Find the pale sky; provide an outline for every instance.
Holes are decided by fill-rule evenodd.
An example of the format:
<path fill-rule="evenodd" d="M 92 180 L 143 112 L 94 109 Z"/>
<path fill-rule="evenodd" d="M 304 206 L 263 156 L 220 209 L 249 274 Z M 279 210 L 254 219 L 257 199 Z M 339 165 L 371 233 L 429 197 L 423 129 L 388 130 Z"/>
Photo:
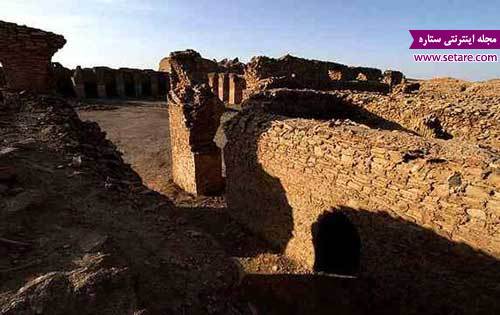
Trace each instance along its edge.
<path fill-rule="evenodd" d="M 388 1 L 334 0 L 330 1 L 266 0 L 241 1 L 235 0 L 201 0 L 197 1 L 181 0 L 83 0 L 0 0 L 0 20 L 24 24 L 64 35 L 68 43 L 53 59 L 72 69 L 77 65 L 88 66 L 132 67 L 157 69 L 159 61 L 172 51 L 190 48 L 199 51 L 204 57 L 221 59 L 238 57 L 245 62 L 255 55 L 279 57 L 287 53 L 301 57 L 339 62 L 350 65 L 358 65 L 402 70 L 408 77 L 423 78 L 450 76 L 471 80 L 482 80 L 500 77 L 500 63 L 480 64 L 476 63 L 462 64 L 413 63 L 412 53 L 426 53 L 430 51 L 410 51 L 411 38 L 408 29 L 500 29 L 500 0 L 462 1 L 454 0 Z M 484 51 L 466 51 L 472 53 L 496 53 L 500 58 L 500 50 Z"/>

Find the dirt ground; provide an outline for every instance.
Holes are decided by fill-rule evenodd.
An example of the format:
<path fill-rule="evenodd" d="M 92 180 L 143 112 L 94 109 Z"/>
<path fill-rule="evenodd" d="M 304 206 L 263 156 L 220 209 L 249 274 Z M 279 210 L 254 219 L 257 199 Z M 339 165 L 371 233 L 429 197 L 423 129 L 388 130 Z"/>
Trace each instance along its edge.
<path fill-rule="evenodd" d="M 237 257 L 249 272 L 291 273 L 306 272 L 303 268 L 294 264 L 283 256 L 272 253 L 272 248 L 264 249 L 269 246 L 248 232 L 230 217 L 223 197 L 195 197 L 181 190 L 172 182 L 170 171 L 171 162 L 170 157 L 168 123 L 168 113 L 165 103 L 153 101 L 114 103 L 96 102 L 77 111 L 82 120 L 95 121 L 107 133 L 107 137 L 115 144 L 122 153 L 126 163 L 130 163 L 132 167 L 142 178 L 146 186 L 168 197 L 178 208 L 185 211 L 193 219 L 189 222 L 210 233 L 221 243 L 229 255 Z M 222 148 L 225 142 L 222 127 L 216 134 L 216 144 Z M 229 110 L 222 117 L 222 121 L 229 119 L 236 112 Z"/>
<path fill-rule="evenodd" d="M 168 113 L 164 103 L 160 102 L 108 103 L 99 102 L 77 110 L 81 119 L 97 122 L 111 140 L 124 155 L 123 157 L 142 178 L 146 185 L 166 196 L 173 201 L 184 218 L 198 228 L 214 237 L 226 252 L 240 263 L 246 274 L 241 287 L 241 297 L 253 303 L 256 314 L 329 314 L 333 303 L 337 303 L 338 314 L 349 313 L 363 313 L 358 304 L 366 304 L 349 294 L 356 290 L 362 290 L 363 286 L 355 279 L 345 279 L 319 274 L 312 274 L 305 269 L 278 253 L 266 243 L 252 234 L 231 218 L 223 197 L 213 198 L 192 196 L 182 191 L 171 182 L 168 128 Z M 218 146 L 223 147 L 225 141 L 222 128 L 217 132 L 216 141 Z M 222 121 L 229 119 L 236 112 L 229 110 L 222 116 Z M 343 305 L 338 304 L 342 300 Z"/>
<path fill-rule="evenodd" d="M 9 96 L 0 109 L 0 314 L 10 315 L 33 314 L 208 314 L 248 314 L 244 303 L 242 309 L 228 298 L 241 277 L 241 269 L 209 235 L 189 224 L 189 217 L 181 214 L 165 196 L 154 192 L 142 185 L 140 177 L 124 163 L 114 145 L 106 139 L 96 123 L 82 123 L 73 109 L 62 99 L 51 97 L 31 97 L 25 94 Z"/>

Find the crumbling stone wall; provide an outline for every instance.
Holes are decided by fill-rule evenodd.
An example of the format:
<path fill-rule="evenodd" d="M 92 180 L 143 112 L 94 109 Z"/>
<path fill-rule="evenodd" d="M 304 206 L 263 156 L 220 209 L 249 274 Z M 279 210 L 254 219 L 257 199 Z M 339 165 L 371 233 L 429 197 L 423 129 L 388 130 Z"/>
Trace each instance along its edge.
<path fill-rule="evenodd" d="M 417 94 L 407 94 L 399 93 L 388 96 L 364 93 L 349 94 L 348 98 L 353 102 L 368 111 L 399 124 L 423 136 L 436 138 L 447 139 L 455 138 L 467 141 L 471 143 L 489 147 L 496 150 L 500 150 L 500 94 L 490 95 L 488 91 L 480 92 L 475 90 L 481 88 L 482 83 L 478 83 L 461 92 L 450 90 L 440 93 L 433 91 L 429 92 L 424 88 Z M 489 85 L 494 89 L 494 84 Z"/>
<path fill-rule="evenodd" d="M 224 110 L 224 105 L 212 92 L 208 82 L 208 73 L 212 70 L 198 53 L 191 50 L 184 51 L 172 53 L 169 58 L 170 77 L 171 87 L 168 97 L 169 125 L 172 161 L 172 175 L 174 182 L 186 191 L 198 195 L 211 195 L 220 193 L 223 188 L 221 150 L 215 145 L 214 137 L 219 125 L 220 118 Z"/>
<path fill-rule="evenodd" d="M 496 228 L 499 221 L 500 197 L 500 172 L 497 155 L 464 142 L 426 139 L 403 131 L 370 129 L 366 126 L 346 121 L 330 121 L 294 119 L 254 108 L 247 108 L 226 126 L 228 142 L 224 150 L 227 178 L 227 201 L 232 215 L 295 259 L 313 268 L 314 260 L 311 227 L 323 212 L 333 207 L 349 207 L 356 210 L 398 218 L 430 230 L 451 242 L 462 242 L 495 258 L 500 258 L 500 236 Z M 359 221 L 358 227 L 363 243 L 370 239 L 370 227 Z M 363 260 L 371 271 L 377 271 L 376 258 L 364 256 Z"/>
<path fill-rule="evenodd" d="M 53 72 L 55 77 L 56 87 L 56 92 L 61 95 L 67 97 L 75 97 L 75 92 L 73 86 L 72 79 L 73 71 L 65 67 L 59 63 L 53 63 Z"/>
<path fill-rule="evenodd" d="M 20 26 L 16 24 L 0 21 L 0 61 L 3 66 L 8 89 L 17 90 L 26 90 L 44 93 L 53 91 L 55 88 L 51 59 L 54 54 L 65 45 L 66 41 L 63 36 L 24 26 Z"/>
<path fill-rule="evenodd" d="M 165 96 L 169 88 L 168 77 L 165 73 L 149 70 L 132 69 L 128 68 L 113 69 L 106 67 L 82 68 L 79 65 L 74 72 L 72 79 L 75 93 L 78 98 L 104 98 L 119 97 L 123 98 L 132 97 L 136 98 L 147 97 L 156 97 Z"/>
<path fill-rule="evenodd" d="M 261 56 L 252 58 L 245 68 L 245 79 L 247 87 L 245 94 L 245 98 L 254 93 L 265 89 L 280 88 L 293 88 L 323 90 L 343 90 L 372 91 L 384 93 L 388 93 L 392 86 L 390 83 L 397 84 L 397 80 L 387 82 L 383 81 L 384 77 L 381 70 L 375 68 L 361 67 L 351 67 L 338 63 L 314 60 L 309 60 L 288 55 L 278 59 Z"/>

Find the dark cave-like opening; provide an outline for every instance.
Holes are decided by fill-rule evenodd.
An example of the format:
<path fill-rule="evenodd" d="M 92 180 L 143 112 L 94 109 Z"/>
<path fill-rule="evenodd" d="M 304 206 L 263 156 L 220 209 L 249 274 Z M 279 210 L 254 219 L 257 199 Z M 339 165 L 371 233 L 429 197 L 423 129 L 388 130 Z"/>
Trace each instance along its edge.
<path fill-rule="evenodd" d="M 357 275 L 360 265 L 361 241 L 356 228 L 346 215 L 338 211 L 336 212 L 324 212 L 312 226 L 313 242 L 315 253 L 314 271 L 321 272 L 344 275 Z"/>

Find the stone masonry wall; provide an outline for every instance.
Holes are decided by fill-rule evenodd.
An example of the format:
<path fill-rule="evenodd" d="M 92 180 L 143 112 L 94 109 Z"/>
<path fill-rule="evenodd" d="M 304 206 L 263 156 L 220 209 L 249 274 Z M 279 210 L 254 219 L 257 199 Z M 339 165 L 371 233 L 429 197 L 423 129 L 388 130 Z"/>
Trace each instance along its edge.
<path fill-rule="evenodd" d="M 78 98 L 111 98 L 116 97 L 125 98 L 164 97 L 168 93 L 169 87 L 168 74 L 146 69 L 146 70 L 126 68 L 114 69 L 106 67 L 83 68 L 77 67 L 72 76 L 73 88 L 75 93 Z"/>
<path fill-rule="evenodd" d="M 377 213 L 382 212 L 425 227 L 454 242 L 462 242 L 496 257 L 500 257 L 500 236 L 498 232 L 500 201 L 500 171 L 495 157 L 487 152 L 461 142 L 434 140 L 429 140 L 397 131 L 376 131 L 360 125 L 289 118 L 247 110 L 227 126 L 228 140 L 224 153 L 227 172 L 227 193 L 228 205 L 234 215 L 253 230 L 284 249 L 289 256 L 310 266 L 314 265 L 314 256 L 311 234 L 311 226 L 322 212 L 336 206 L 345 206 Z"/>
<path fill-rule="evenodd" d="M 471 84 L 461 92 L 457 87 L 456 91 L 438 93 L 433 91 L 427 93 L 426 84 L 418 94 L 406 94 L 380 95 L 357 93 L 348 96 L 354 103 L 377 115 L 400 124 L 406 128 L 414 131 L 423 136 L 446 139 L 454 138 L 489 147 L 500 152 L 500 94 L 488 92 L 495 89 L 500 90 L 500 81 L 489 83 L 479 83 Z"/>
<path fill-rule="evenodd" d="M 330 213 L 340 213 L 346 216 L 356 229 L 361 243 L 357 278 L 371 285 L 367 294 L 373 294 L 375 303 L 381 309 L 393 309 L 388 313 L 417 314 L 431 305 L 430 314 L 487 314 L 498 311 L 498 270 L 500 266 L 500 234 L 498 228 L 500 221 L 500 169 L 497 156 L 462 141 L 427 139 L 401 131 L 372 129 L 347 120 L 335 120 L 325 121 L 286 117 L 249 108 L 228 122 L 225 128 L 228 141 L 223 151 L 226 168 L 226 198 L 231 215 L 293 259 L 312 269 L 319 258 L 316 248 L 315 231 L 321 218 Z M 329 229 L 322 232 L 335 238 L 328 241 L 329 256 L 341 261 L 346 252 L 335 252 L 346 245 L 350 238 L 341 231 Z"/>
<path fill-rule="evenodd" d="M 245 72 L 245 78 L 247 89 L 245 93 L 247 97 L 255 92 L 267 89 L 278 88 L 291 88 L 323 90 L 345 90 L 374 91 L 384 93 L 388 93 L 392 86 L 401 82 L 395 75 L 397 73 L 403 75 L 399 72 L 394 71 L 393 80 L 387 78 L 393 73 L 387 73 L 383 75 L 381 70 L 375 68 L 361 67 L 350 67 L 342 64 L 331 62 L 315 60 L 309 60 L 288 55 L 281 58 L 276 59 L 263 56 L 255 57 L 246 65 Z"/>
<path fill-rule="evenodd" d="M 45 93 L 53 91 L 55 88 L 51 59 L 55 52 L 56 52 L 65 45 L 66 41 L 63 36 L 28 27 L 0 21 L 0 61 L 4 68 L 6 82 L 9 89 L 16 90 L 26 90 Z"/>
<path fill-rule="evenodd" d="M 222 159 L 220 149 L 215 145 L 214 137 L 219 125 L 220 118 L 224 110 L 224 105 L 212 92 L 208 82 L 208 73 L 212 70 L 198 53 L 192 50 L 173 52 L 168 59 L 169 64 L 171 89 L 168 95 L 169 127 L 172 151 L 172 176 L 175 183 L 185 190 L 196 195 L 211 195 L 220 194 L 223 188 L 222 167 Z"/>

